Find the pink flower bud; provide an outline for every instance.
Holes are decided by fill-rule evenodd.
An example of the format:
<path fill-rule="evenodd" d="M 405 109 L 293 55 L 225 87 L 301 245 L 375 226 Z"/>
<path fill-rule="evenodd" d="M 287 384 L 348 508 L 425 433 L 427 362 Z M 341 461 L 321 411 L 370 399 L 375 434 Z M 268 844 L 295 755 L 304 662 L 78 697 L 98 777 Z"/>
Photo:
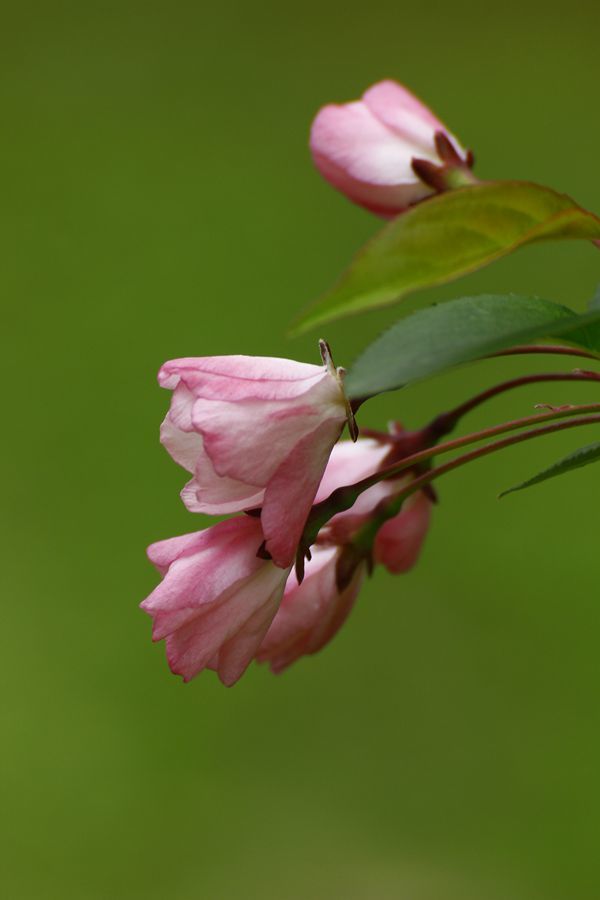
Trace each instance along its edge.
<path fill-rule="evenodd" d="M 374 561 L 383 565 L 393 574 L 404 573 L 413 567 L 418 560 L 430 523 L 432 502 L 424 492 L 420 491 L 408 497 L 397 515 L 384 523 L 377 533 L 374 545 Z"/>
<path fill-rule="evenodd" d="M 281 605 L 258 651 L 257 658 L 259 662 L 268 662 L 274 674 L 281 672 L 303 655 L 314 654 L 333 638 L 349 614 L 358 594 L 365 572 L 365 563 L 360 563 L 349 584 L 341 592 L 338 588 L 336 578 L 336 568 L 342 548 L 334 547 L 314 547 L 311 561 L 307 563 L 304 580 L 299 585 L 294 572 L 290 572 Z"/>
<path fill-rule="evenodd" d="M 153 640 L 166 639 L 167 656 L 170 668 L 187 682 L 206 668 L 215 669 L 224 685 L 230 686 L 239 679 L 255 655 L 277 611 L 289 572 L 257 556 L 263 537 L 259 519 L 241 516 L 220 523 L 205 530 L 158 542 L 148 547 L 148 555 L 163 577 L 162 581 L 140 606 L 153 617 Z"/>
<path fill-rule="evenodd" d="M 320 110 L 311 127 L 310 145 L 315 164 L 325 178 L 352 201 L 384 217 L 394 216 L 433 193 L 433 189 L 416 175 L 412 165 L 414 159 L 425 161 L 425 165 L 443 166 L 449 161 L 439 153 L 455 155 L 457 162 L 467 163 L 471 158 L 444 125 L 432 112 L 403 86 L 390 79 L 374 85 L 366 91 L 361 100 L 340 105 L 329 104 Z M 442 133 L 448 141 L 435 142 L 438 131 Z"/>
<path fill-rule="evenodd" d="M 173 458 L 195 475 L 181 493 L 185 504 L 193 512 L 220 514 L 262 507 L 261 521 L 267 548 L 277 566 L 286 567 L 291 564 L 308 514 L 332 448 L 339 436 L 347 419 L 347 403 L 339 375 L 332 365 L 316 366 L 283 359 L 224 356 L 180 359 L 165 363 L 159 373 L 159 384 L 174 391 L 169 412 L 161 428 L 161 440 Z"/>
<path fill-rule="evenodd" d="M 396 574 L 408 571 L 416 562 L 429 527 L 431 508 L 431 499 L 421 491 L 408 498 L 397 515 L 386 521 L 377 532 L 373 550 L 375 562 L 381 563 L 391 572 Z M 316 497 L 317 502 L 325 499 L 338 487 L 355 483 L 373 474 L 385 465 L 391 446 L 368 438 L 361 439 L 355 444 L 348 441 L 340 441 L 333 450 Z M 404 474 L 398 478 L 382 481 L 364 491 L 357 499 L 351 508 L 335 515 L 320 532 L 319 540 L 330 543 L 341 544 L 350 542 L 357 531 L 371 519 L 380 505 L 390 500 L 415 477 L 411 474 Z"/>

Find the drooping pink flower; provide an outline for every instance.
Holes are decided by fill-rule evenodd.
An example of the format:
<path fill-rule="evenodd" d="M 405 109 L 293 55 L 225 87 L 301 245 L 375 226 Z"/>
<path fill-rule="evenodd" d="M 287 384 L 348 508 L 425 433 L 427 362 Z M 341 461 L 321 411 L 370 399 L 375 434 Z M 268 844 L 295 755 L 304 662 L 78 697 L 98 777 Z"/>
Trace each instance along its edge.
<path fill-rule="evenodd" d="M 428 108 L 403 86 L 390 79 L 374 85 L 365 92 L 361 100 L 339 105 L 331 104 L 321 108 L 311 128 L 310 145 L 314 161 L 321 174 L 352 201 L 384 217 L 396 215 L 431 194 L 433 190 L 415 174 L 412 163 L 415 158 L 438 166 L 448 161 L 440 157 L 440 145 L 436 141 L 436 132 L 445 136 L 444 146 L 460 161 L 467 163 L 470 157 L 446 127 Z"/>
<path fill-rule="evenodd" d="M 399 513 L 386 521 L 378 530 L 373 547 L 374 561 L 382 564 L 391 572 L 395 574 L 406 572 L 416 563 L 429 527 L 432 502 L 425 493 L 420 490 L 406 499 Z M 337 488 L 360 481 L 381 469 L 386 463 L 386 458 L 390 452 L 390 445 L 365 437 L 354 444 L 348 441 L 341 441 L 334 448 L 317 493 L 316 502 L 324 500 Z M 379 507 L 392 500 L 414 477 L 411 472 L 395 478 L 381 481 L 361 493 L 351 508 L 335 515 L 326 525 L 320 534 L 319 541 L 338 544 L 350 542 L 359 529 L 371 519 Z"/>
<path fill-rule="evenodd" d="M 364 562 L 357 567 L 348 585 L 341 590 L 337 587 L 336 570 L 341 551 L 340 547 L 321 547 L 315 546 L 311 561 L 307 563 L 304 580 L 299 585 L 294 571 L 289 574 L 283 599 L 274 619 L 258 651 L 257 658 L 259 662 L 268 662 L 274 674 L 281 672 L 302 656 L 316 653 L 332 639 L 346 619 L 355 601 L 364 577 L 366 567 Z"/>
<path fill-rule="evenodd" d="M 220 514 L 262 507 L 261 521 L 267 548 L 277 566 L 285 567 L 291 564 L 316 491 L 332 448 L 339 436 L 350 413 L 339 373 L 325 352 L 326 365 L 318 366 L 282 359 L 233 356 L 176 359 L 164 364 L 159 373 L 159 384 L 174 391 L 169 412 L 161 428 L 161 440 L 173 458 L 195 475 L 181 493 L 185 504 L 193 512 Z"/>
<path fill-rule="evenodd" d="M 272 621 L 281 600 L 289 570 L 278 568 L 270 561 L 256 557 L 263 538 L 259 519 L 247 516 L 240 516 L 222 522 L 205 530 L 158 542 L 148 547 L 148 555 L 163 577 L 162 581 L 140 606 L 153 617 L 153 640 L 166 639 L 167 656 L 170 668 L 187 682 L 206 668 L 215 669 L 223 683 L 229 687 L 239 679 L 255 655 Z"/>

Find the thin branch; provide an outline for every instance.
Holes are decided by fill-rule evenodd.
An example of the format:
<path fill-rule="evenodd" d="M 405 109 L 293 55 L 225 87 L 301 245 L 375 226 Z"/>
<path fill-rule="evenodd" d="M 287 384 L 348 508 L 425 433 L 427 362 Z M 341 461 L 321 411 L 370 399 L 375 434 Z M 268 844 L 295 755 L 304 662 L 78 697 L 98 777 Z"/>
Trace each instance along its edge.
<path fill-rule="evenodd" d="M 397 513 L 406 499 L 412 494 L 422 489 L 436 479 L 445 474 L 470 462 L 510 446 L 532 439 L 560 431 L 566 430 L 584 425 L 600 423 L 600 414 L 573 419 L 566 421 L 556 421 L 541 427 L 515 435 L 511 435 L 472 450 L 424 473 L 416 478 L 399 493 L 382 513 L 385 521 Z"/>
<path fill-rule="evenodd" d="M 462 417 L 484 403 L 498 395 L 511 390 L 534 383 L 567 381 L 588 382 L 600 381 L 600 373 L 584 371 L 575 371 L 567 373 L 542 373 L 523 376 L 502 382 L 483 391 L 451 410 L 436 417 L 423 431 L 434 441 L 451 432 L 456 426 Z"/>
<path fill-rule="evenodd" d="M 598 354 L 575 347 L 565 345 L 539 344 L 533 344 L 529 345 L 521 345 L 510 348 L 491 354 L 486 358 L 491 358 L 515 355 L 538 354 L 565 355 L 575 356 L 593 360 L 600 362 Z"/>
<path fill-rule="evenodd" d="M 582 415 L 587 417 L 578 421 L 585 422 L 593 418 L 594 413 L 600 413 L 600 403 L 565 407 L 503 423 L 422 450 L 378 471 L 372 475 L 353 484 L 343 486 L 335 490 L 330 496 L 313 507 L 306 526 L 304 543 L 308 546 L 313 543 L 320 528 L 336 513 L 349 509 L 363 491 L 384 480 L 398 477 L 403 472 L 428 461 L 435 456 L 455 450 L 499 435 L 544 423 Z M 541 433 L 551 433 L 540 430 L 536 429 Z"/>

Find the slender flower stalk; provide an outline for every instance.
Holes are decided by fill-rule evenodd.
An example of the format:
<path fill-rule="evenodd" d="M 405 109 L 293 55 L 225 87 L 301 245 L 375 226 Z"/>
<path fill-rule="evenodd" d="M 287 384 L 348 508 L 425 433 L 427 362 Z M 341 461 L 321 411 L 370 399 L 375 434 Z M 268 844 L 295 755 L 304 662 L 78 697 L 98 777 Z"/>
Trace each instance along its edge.
<path fill-rule="evenodd" d="M 522 376 L 499 383 L 483 391 L 449 411 L 437 416 L 424 430 L 434 441 L 454 430 L 461 418 L 489 400 L 501 394 L 520 387 L 536 383 L 559 382 L 596 382 L 600 381 L 600 373 L 588 371 L 575 370 L 571 372 L 543 373 Z"/>
<path fill-rule="evenodd" d="M 594 360 L 600 363 L 600 358 L 598 354 L 593 352 L 584 350 L 573 346 L 564 345 L 542 344 L 532 344 L 530 345 L 519 345 L 491 354 L 488 358 L 493 358 L 505 356 L 537 354 L 574 356 Z"/>
<path fill-rule="evenodd" d="M 351 507 L 361 493 L 384 479 L 396 477 L 406 470 L 412 469 L 427 462 L 435 456 L 445 453 L 510 432 L 537 425 L 580 415 L 585 417 L 574 421 L 580 423 L 597 420 L 594 414 L 600 413 L 600 403 L 564 407 L 506 422 L 416 452 L 356 483 L 342 487 L 333 492 L 327 499 L 314 506 L 308 521 L 303 540 L 303 546 L 308 546 L 313 543 L 320 528 L 335 514 Z M 539 428 L 527 434 L 533 435 L 551 433 L 557 427 L 545 426 L 546 430 Z M 420 487 L 427 484 L 434 479 L 428 478 L 421 482 L 423 475 L 411 482 L 411 488 L 418 483 Z"/>
<path fill-rule="evenodd" d="M 439 466 L 428 470 L 410 482 L 363 528 L 354 541 L 355 546 L 359 548 L 367 548 L 371 546 L 378 530 L 383 523 L 397 514 L 408 497 L 420 490 L 441 476 L 470 462 L 519 443 L 549 434 L 589 424 L 600 424 L 600 413 L 563 421 L 558 421 L 515 435 L 510 435 L 479 448 L 474 449 Z"/>

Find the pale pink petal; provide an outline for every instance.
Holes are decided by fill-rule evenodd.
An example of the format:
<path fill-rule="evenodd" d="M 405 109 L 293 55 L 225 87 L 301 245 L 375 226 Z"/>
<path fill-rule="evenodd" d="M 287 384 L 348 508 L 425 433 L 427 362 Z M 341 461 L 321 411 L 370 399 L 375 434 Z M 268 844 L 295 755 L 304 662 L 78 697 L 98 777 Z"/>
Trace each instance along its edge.
<path fill-rule="evenodd" d="M 232 686 L 244 673 L 250 662 L 254 659 L 263 640 L 272 622 L 281 601 L 283 584 L 281 579 L 275 585 L 271 593 L 267 595 L 265 601 L 248 620 L 243 627 L 226 642 L 221 647 L 216 658 L 214 668 L 225 686 Z"/>
<path fill-rule="evenodd" d="M 267 549 L 276 565 L 283 567 L 290 565 L 294 559 L 297 547 L 333 445 L 339 436 L 343 423 L 330 419 L 320 424 L 315 431 L 300 440 L 272 477 L 266 489 L 262 510 L 261 521 Z"/>
<path fill-rule="evenodd" d="M 424 151 L 436 155 L 433 137 L 436 131 L 448 133 L 444 124 L 434 115 L 432 111 L 404 86 L 392 80 L 385 80 L 370 87 L 363 95 L 362 100 L 370 111 L 380 122 L 411 143 L 422 144 Z"/>
<path fill-rule="evenodd" d="M 434 114 L 430 109 L 405 87 L 389 79 L 373 86 L 365 92 L 362 99 L 372 113 L 380 121 L 414 146 L 413 156 L 437 161 L 438 155 L 435 146 L 435 133 L 441 131 L 446 135 L 462 158 L 466 160 L 467 154 L 458 140 Z"/>
<path fill-rule="evenodd" d="M 313 152 L 313 160 L 320 173 L 329 183 L 353 202 L 384 218 L 391 218 L 432 194 L 432 190 L 420 181 L 407 182 L 395 185 L 377 185 L 370 182 L 364 182 L 352 177 L 339 165 L 327 158 L 324 154 Z"/>
<path fill-rule="evenodd" d="M 314 120 L 311 131 L 310 146 L 318 166 L 321 159 L 327 160 L 357 181 L 372 185 L 389 185 L 412 184 L 417 180 L 411 166 L 412 157 L 416 155 L 414 145 L 406 141 L 375 117 L 364 102 L 359 101 L 341 105 L 328 105 L 321 109 Z"/>
<path fill-rule="evenodd" d="M 349 441 L 340 441 L 334 447 L 314 501 L 319 502 L 327 498 L 336 488 L 356 483 L 374 474 L 384 465 L 391 448 L 389 444 L 366 438 L 361 438 L 354 444 Z M 379 482 L 361 493 L 351 508 L 337 514 L 329 521 L 320 534 L 319 539 L 324 542 L 344 543 L 350 540 L 357 530 L 370 519 L 379 505 L 396 494 L 407 481 L 406 477 Z"/>
<path fill-rule="evenodd" d="M 150 545 L 146 551 L 149 559 L 162 575 L 176 559 L 187 552 L 199 551 L 208 545 L 210 537 L 207 530 L 190 533 L 157 542 Z"/>
<path fill-rule="evenodd" d="M 323 367 L 285 359 L 233 355 L 227 356 L 182 358 L 168 361 L 160 369 L 158 379 L 162 387 L 173 389 L 181 382 L 198 398 L 234 401 L 247 400 L 280 400 L 302 396 L 323 374 Z"/>
<path fill-rule="evenodd" d="M 170 631 L 174 621 L 178 628 L 184 621 L 193 617 L 198 608 L 211 602 L 222 593 L 228 590 L 232 583 L 247 577 L 260 569 L 264 562 L 255 556 L 263 540 L 262 531 L 258 520 L 246 516 L 228 520 L 203 531 L 155 543 L 148 548 L 148 556 L 164 576 L 163 580 L 140 606 L 154 618 L 153 640 L 160 640 Z"/>
<path fill-rule="evenodd" d="M 323 421 L 335 421 L 339 426 L 338 435 L 346 418 L 345 400 L 337 380 L 325 370 L 321 370 L 321 376 L 301 399 L 284 403 L 272 401 L 236 403 L 200 400 L 196 401 L 193 411 L 194 426 L 203 436 L 205 449 L 211 460 L 216 472 L 256 486 L 265 486 L 283 460 L 287 458 L 302 437 L 315 430 Z"/>
<path fill-rule="evenodd" d="M 395 574 L 406 572 L 416 563 L 429 527 L 431 512 L 431 500 L 422 492 L 418 492 L 407 499 L 398 515 L 384 523 L 377 533 L 374 546 L 374 556 L 376 561 L 382 564 L 391 572 Z"/>
<path fill-rule="evenodd" d="M 390 445 L 368 438 L 360 438 L 356 443 L 348 440 L 339 441 L 334 447 L 332 451 L 314 502 L 319 502 L 327 498 L 337 488 L 360 481 L 378 470 L 390 451 Z"/>
<path fill-rule="evenodd" d="M 169 413 L 160 426 L 160 441 L 172 458 L 176 462 L 192 474 L 195 470 L 198 457 L 204 454 L 202 436 L 193 431 L 183 430 L 176 426 Z"/>
<path fill-rule="evenodd" d="M 264 489 L 256 490 L 255 486 L 248 485 L 230 478 L 217 476 L 212 468 L 202 468 L 203 475 L 201 478 L 195 477 L 186 484 L 181 492 L 181 497 L 187 509 L 191 512 L 212 515 L 225 515 L 243 510 L 254 509 L 262 505 L 264 497 Z"/>
<path fill-rule="evenodd" d="M 193 431 L 192 411 L 194 403 L 196 399 L 194 395 L 185 384 L 184 382 L 180 382 L 174 389 L 169 410 L 167 417 L 176 429 L 186 432 Z"/>
<path fill-rule="evenodd" d="M 215 602 L 197 612 L 196 616 L 167 637 L 167 653 L 169 664 L 173 672 L 182 676 L 186 682 L 194 677 L 210 663 L 218 660 L 217 669 L 223 682 L 229 685 L 234 683 L 243 673 L 255 655 L 263 636 L 274 616 L 281 598 L 285 584 L 286 572 L 262 561 L 262 568 L 260 572 L 233 586 Z"/>
<path fill-rule="evenodd" d="M 260 506 L 264 495 L 264 489 L 217 474 L 209 457 L 205 450 L 202 436 L 196 432 L 183 431 L 175 426 L 169 414 L 162 423 L 160 433 L 160 440 L 174 460 L 189 471 L 194 472 L 195 477 L 185 485 L 181 493 L 184 504 L 192 512 L 216 515 L 223 515 Z"/>

